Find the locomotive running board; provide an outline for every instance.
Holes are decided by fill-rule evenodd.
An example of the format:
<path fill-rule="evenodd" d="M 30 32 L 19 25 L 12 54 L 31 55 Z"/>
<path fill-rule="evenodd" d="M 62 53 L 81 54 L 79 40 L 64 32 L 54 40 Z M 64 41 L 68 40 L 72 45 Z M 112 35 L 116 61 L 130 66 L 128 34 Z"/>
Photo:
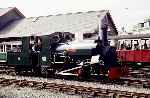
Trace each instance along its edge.
<path fill-rule="evenodd" d="M 72 76 L 78 76 L 78 74 L 74 74 L 70 72 L 78 69 L 81 69 L 83 65 L 80 65 L 80 66 L 66 70 L 54 73 L 57 75 Z M 93 76 L 97 76 L 98 74 L 90 74 Z M 108 74 L 103 75 L 105 74 L 99 74 L 100 75 L 108 76 Z M 85 65 L 84 64 L 84 66 L 85 66 Z"/>
<path fill-rule="evenodd" d="M 83 65 L 82 65 L 80 66 L 66 70 L 58 72 L 59 73 L 55 73 L 55 74 L 60 75 L 65 75 L 68 76 L 66 75 L 78 76 L 77 74 L 74 74 L 70 72 L 81 68 L 82 68 Z"/>

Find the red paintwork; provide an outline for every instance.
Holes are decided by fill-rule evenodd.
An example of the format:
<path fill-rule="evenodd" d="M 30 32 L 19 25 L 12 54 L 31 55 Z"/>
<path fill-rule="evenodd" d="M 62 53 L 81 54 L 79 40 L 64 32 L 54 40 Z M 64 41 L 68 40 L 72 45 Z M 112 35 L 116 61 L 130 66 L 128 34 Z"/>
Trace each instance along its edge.
<path fill-rule="evenodd" d="M 112 67 L 114 68 L 110 68 L 109 71 L 108 76 L 110 80 L 112 80 L 119 79 L 121 75 L 121 71 L 120 67 Z"/>
<path fill-rule="evenodd" d="M 150 62 L 150 50 L 117 50 L 117 53 L 118 57 L 122 60 L 120 61 L 131 62 Z"/>
<path fill-rule="evenodd" d="M 150 50 L 143 50 L 142 55 L 142 61 L 145 62 L 150 62 Z"/>

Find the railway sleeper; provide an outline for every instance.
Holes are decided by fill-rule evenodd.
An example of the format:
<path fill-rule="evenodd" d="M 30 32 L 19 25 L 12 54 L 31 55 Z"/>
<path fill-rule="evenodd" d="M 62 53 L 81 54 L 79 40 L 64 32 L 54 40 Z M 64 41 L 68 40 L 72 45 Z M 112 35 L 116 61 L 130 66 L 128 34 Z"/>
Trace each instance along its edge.
<path fill-rule="evenodd" d="M 5 79 L 3 82 L 2 80 L 0 85 L 2 86 L 2 87 L 10 85 L 14 83 L 14 81 L 17 81 L 14 79 Z"/>
<path fill-rule="evenodd" d="M 139 88 L 143 87 L 143 84 L 142 84 L 138 82 L 134 82 L 129 84 L 133 87 Z"/>
<path fill-rule="evenodd" d="M 132 98 L 134 97 L 130 95 L 120 94 L 119 93 L 118 98 Z"/>
<path fill-rule="evenodd" d="M 71 95 L 76 94 L 77 94 L 77 89 L 73 88 L 70 88 L 68 92 L 66 93 L 69 94 L 73 94 Z"/>
<path fill-rule="evenodd" d="M 35 85 L 33 86 L 37 89 L 44 89 L 45 87 L 43 84 L 43 82 L 40 82 Z"/>
<path fill-rule="evenodd" d="M 98 94 L 94 97 L 103 98 L 113 98 L 113 95 L 109 95 L 101 93 L 96 93 Z"/>
<path fill-rule="evenodd" d="M 53 92 L 54 91 L 54 87 L 50 86 L 49 87 L 45 87 L 45 89 L 49 89 L 48 90 Z"/>
<path fill-rule="evenodd" d="M 48 87 L 51 87 L 56 86 L 56 83 L 47 83 L 46 87 L 44 88 Z"/>
<path fill-rule="evenodd" d="M 29 81 L 28 86 L 32 87 L 36 89 L 42 89 L 43 87 L 43 82 L 31 81 Z"/>
<path fill-rule="evenodd" d="M 67 86 L 65 87 L 66 86 L 62 87 L 61 88 L 61 92 L 64 93 L 64 92 L 68 94 L 76 94 L 77 93 L 77 89 L 73 88 L 71 88 Z"/>
<path fill-rule="evenodd" d="M 0 84 L 4 83 L 5 82 L 9 82 L 10 79 L 2 79 L 1 81 L 0 79 Z"/>
<path fill-rule="evenodd" d="M 84 91 L 83 90 L 81 94 L 84 95 L 95 96 L 93 92 L 94 91 L 87 90 L 89 91 L 85 90 Z"/>
<path fill-rule="evenodd" d="M 150 88 L 150 83 L 146 82 L 147 83 L 143 83 L 143 88 Z"/>
<path fill-rule="evenodd" d="M 4 83 L 0 85 L 1 87 L 5 87 L 11 85 L 8 83 Z"/>
<path fill-rule="evenodd" d="M 58 86 L 54 86 L 51 90 L 53 90 L 53 92 L 61 92 L 62 90 L 62 88 Z"/>
<path fill-rule="evenodd" d="M 5 78 L 0 78 L 0 83 L 5 80 L 7 79 Z"/>
<path fill-rule="evenodd" d="M 27 85 L 27 87 L 34 87 L 34 85 L 33 81 L 29 81 Z"/>
<path fill-rule="evenodd" d="M 45 89 L 52 89 L 54 87 L 49 85 L 44 88 Z"/>
<path fill-rule="evenodd" d="M 69 88 L 64 86 L 65 87 L 60 87 L 59 85 L 59 88 L 61 88 L 61 92 L 68 92 L 69 90 Z"/>
<path fill-rule="evenodd" d="M 23 87 L 27 86 L 28 85 L 28 81 L 26 80 L 19 80 L 16 84 L 16 86 Z"/>
<path fill-rule="evenodd" d="M 19 80 L 14 79 L 10 79 L 9 82 L 9 84 L 14 84 L 19 82 Z"/>

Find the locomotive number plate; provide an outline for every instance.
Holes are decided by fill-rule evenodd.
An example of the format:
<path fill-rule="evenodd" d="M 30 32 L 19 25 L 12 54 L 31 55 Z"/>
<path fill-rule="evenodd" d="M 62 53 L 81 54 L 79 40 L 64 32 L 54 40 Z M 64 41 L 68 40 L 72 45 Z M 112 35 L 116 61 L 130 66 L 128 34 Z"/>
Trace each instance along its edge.
<path fill-rule="evenodd" d="M 46 62 L 44 61 L 46 61 L 46 57 L 44 57 L 46 56 L 42 57 L 42 61 Z"/>

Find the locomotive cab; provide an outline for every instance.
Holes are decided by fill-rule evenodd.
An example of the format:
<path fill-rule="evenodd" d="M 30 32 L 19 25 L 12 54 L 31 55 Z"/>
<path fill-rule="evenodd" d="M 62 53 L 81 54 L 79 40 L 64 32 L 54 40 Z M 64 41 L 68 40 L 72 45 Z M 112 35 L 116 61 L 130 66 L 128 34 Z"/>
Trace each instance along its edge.
<path fill-rule="evenodd" d="M 8 61 L 7 59 L 8 66 L 9 65 L 14 65 L 16 70 L 16 73 L 20 74 L 20 73 L 24 71 L 28 72 L 29 71 L 35 73 L 35 75 L 40 75 L 42 73 L 43 75 L 43 69 L 45 73 L 46 72 L 45 70 L 50 63 L 49 42 L 49 37 L 47 36 L 42 36 L 40 37 L 23 37 L 21 38 L 22 42 L 22 46 L 19 52 L 18 51 L 14 52 L 15 51 L 9 51 L 7 54 Z"/>

